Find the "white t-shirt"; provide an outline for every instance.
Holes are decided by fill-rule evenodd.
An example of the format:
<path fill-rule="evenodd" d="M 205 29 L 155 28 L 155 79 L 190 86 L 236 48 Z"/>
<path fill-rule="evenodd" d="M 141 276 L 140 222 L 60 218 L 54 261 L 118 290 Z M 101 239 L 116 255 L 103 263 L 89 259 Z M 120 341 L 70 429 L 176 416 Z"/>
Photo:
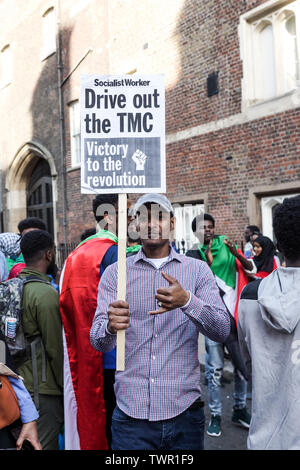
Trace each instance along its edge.
<path fill-rule="evenodd" d="M 155 265 L 155 266 L 158 270 L 162 265 L 164 263 L 169 259 L 169 256 L 162 258 L 146 258 L 147 261 Z"/>

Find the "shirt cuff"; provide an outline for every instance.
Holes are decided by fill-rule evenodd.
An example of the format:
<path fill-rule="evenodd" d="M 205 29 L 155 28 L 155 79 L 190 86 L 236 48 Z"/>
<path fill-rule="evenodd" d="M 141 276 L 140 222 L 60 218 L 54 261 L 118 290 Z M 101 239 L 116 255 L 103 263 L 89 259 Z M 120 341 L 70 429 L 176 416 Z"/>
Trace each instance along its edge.
<path fill-rule="evenodd" d="M 116 333 L 111 333 L 108 329 L 108 321 L 105 328 L 105 332 L 109 335 L 112 336 L 116 336 Z"/>
<path fill-rule="evenodd" d="M 200 322 L 202 325 L 202 309 L 204 305 L 204 302 L 198 297 L 194 294 L 190 292 L 190 297 L 188 303 L 183 307 L 181 308 L 183 309 L 185 314 L 193 321 Z"/>
<path fill-rule="evenodd" d="M 187 291 L 189 294 L 189 298 L 187 302 L 184 306 L 181 307 L 181 309 L 186 309 L 189 305 L 191 301 L 191 293 L 188 289 Z"/>

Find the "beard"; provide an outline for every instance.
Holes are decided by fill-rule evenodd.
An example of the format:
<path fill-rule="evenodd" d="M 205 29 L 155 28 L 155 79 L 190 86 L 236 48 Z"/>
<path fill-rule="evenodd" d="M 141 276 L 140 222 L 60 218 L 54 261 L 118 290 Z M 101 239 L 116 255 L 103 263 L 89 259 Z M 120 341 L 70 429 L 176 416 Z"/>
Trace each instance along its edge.
<path fill-rule="evenodd" d="M 55 259 L 53 259 L 49 265 L 47 269 L 47 270 L 46 274 L 49 275 L 53 276 L 54 280 L 57 274 L 58 270 L 57 264 L 56 266 L 55 262 Z"/>

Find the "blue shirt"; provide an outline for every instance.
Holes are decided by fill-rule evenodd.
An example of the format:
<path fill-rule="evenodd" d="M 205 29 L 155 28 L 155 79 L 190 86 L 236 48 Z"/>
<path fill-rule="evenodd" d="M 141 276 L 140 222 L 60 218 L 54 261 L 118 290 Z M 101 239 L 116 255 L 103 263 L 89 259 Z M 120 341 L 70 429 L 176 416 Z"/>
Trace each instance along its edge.
<path fill-rule="evenodd" d="M 12 386 L 17 397 L 20 409 L 20 415 L 22 423 L 27 423 L 38 419 L 39 415 L 33 401 L 22 380 L 14 378 L 9 376 L 8 378 Z"/>
<path fill-rule="evenodd" d="M 100 280 L 106 268 L 110 265 L 117 261 L 118 257 L 118 250 L 117 245 L 112 245 L 107 251 L 104 256 L 101 263 L 100 268 Z M 114 349 L 108 352 L 103 352 L 102 358 L 103 364 L 103 368 L 106 369 L 116 369 L 116 348 L 114 348 Z"/>

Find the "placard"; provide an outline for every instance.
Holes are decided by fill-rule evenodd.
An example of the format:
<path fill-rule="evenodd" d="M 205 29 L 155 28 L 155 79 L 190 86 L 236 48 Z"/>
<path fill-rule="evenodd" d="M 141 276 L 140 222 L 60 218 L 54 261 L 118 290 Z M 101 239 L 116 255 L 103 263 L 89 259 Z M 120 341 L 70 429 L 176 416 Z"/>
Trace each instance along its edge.
<path fill-rule="evenodd" d="M 165 102 L 164 75 L 138 75 L 110 76 L 84 75 L 81 79 L 81 193 L 133 193 L 166 192 L 165 155 Z"/>

